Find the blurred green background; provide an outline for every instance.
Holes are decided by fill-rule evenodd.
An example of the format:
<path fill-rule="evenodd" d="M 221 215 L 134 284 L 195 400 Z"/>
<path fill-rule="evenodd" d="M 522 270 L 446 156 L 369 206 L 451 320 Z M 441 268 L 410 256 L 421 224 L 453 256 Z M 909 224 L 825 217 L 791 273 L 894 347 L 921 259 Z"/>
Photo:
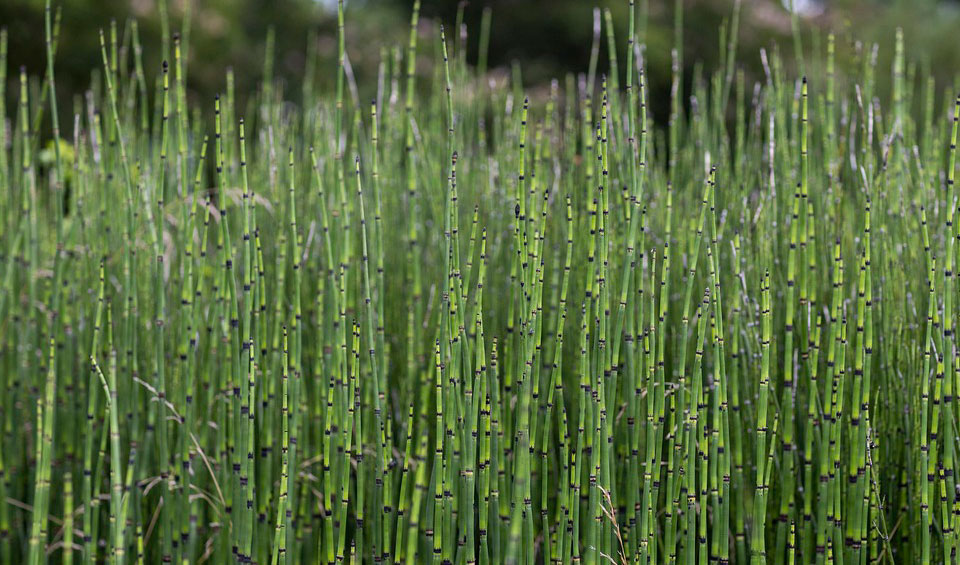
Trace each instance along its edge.
<path fill-rule="evenodd" d="M 155 76 L 161 62 L 161 10 L 169 13 L 170 33 L 182 32 L 190 11 L 189 96 L 204 106 L 224 85 L 226 67 L 235 68 L 239 96 L 252 92 L 262 78 L 266 38 L 271 27 L 276 31 L 275 74 L 284 81 L 287 98 L 296 102 L 301 91 L 308 41 L 315 40 L 319 64 L 316 78 L 319 88 L 329 88 L 335 66 L 335 0 L 58 0 L 62 15 L 57 65 L 58 90 L 69 108 L 70 98 L 88 87 L 92 71 L 100 66 L 98 31 L 115 20 L 122 35 L 133 17 L 139 24 L 147 76 Z M 452 28 L 461 4 L 466 25 L 468 61 L 476 62 L 481 14 L 486 6 L 492 9 L 489 67 L 492 73 L 509 72 L 512 62 L 520 62 L 525 87 L 535 92 L 553 78 L 587 70 L 593 33 L 593 11 L 596 6 L 611 9 L 623 66 L 628 0 L 474 0 L 464 3 L 453 0 L 424 0 L 420 29 L 423 53 L 432 54 L 429 38 L 436 35 L 439 21 Z M 892 56 L 895 28 L 904 28 L 908 58 L 919 64 L 918 71 L 933 73 L 940 88 L 956 86 L 960 60 L 957 37 L 960 21 L 960 0 L 795 0 L 804 51 L 825 49 L 827 31 L 837 31 L 840 60 L 856 61 L 858 47 L 853 40 L 862 40 L 861 53 L 879 43 L 880 87 Z M 382 47 L 405 42 L 413 0 L 347 0 L 347 53 L 364 95 L 373 90 Z M 741 0 L 738 63 L 753 80 L 762 78 L 759 50 L 779 45 L 787 61 L 794 60 L 789 0 Z M 689 85 L 699 60 L 708 72 L 718 64 L 721 27 L 729 23 L 736 0 L 683 0 L 684 81 Z M 0 0 L 0 23 L 9 33 L 8 80 L 15 81 L 21 64 L 33 76 L 40 76 L 46 67 L 43 46 L 43 0 Z M 647 74 L 655 116 L 663 117 L 670 80 L 670 55 L 674 42 L 675 0 L 636 0 L 638 12 L 646 13 Z M 600 72 L 608 66 L 604 36 L 599 61 Z M 16 84 L 8 84 L 7 95 L 16 98 Z M 431 65 L 432 57 L 426 56 L 423 65 Z"/>

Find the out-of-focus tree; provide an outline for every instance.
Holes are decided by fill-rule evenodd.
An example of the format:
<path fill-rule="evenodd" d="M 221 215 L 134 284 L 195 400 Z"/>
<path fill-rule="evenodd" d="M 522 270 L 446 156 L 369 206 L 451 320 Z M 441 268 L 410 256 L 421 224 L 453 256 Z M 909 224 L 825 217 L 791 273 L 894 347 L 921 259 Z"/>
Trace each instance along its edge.
<path fill-rule="evenodd" d="M 130 23 L 136 19 L 143 48 L 143 63 L 148 77 L 158 76 L 162 58 L 162 12 L 167 14 L 169 37 L 189 31 L 188 94 L 191 98 L 208 101 L 211 109 L 213 96 L 225 88 L 226 68 L 235 69 L 236 89 L 242 105 L 263 79 L 264 61 L 269 31 L 274 31 L 274 75 L 286 84 L 286 97 L 297 101 L 301 90 L 309 38 L 317 40 L 312 46 L 318 57 L 316 79 L 319 86 L 332 84 L 336 62 L 336 11 L 327 4 L 309 0 L 53 0 L 53 8 L 61 13 L 59 42 L 55 63 L 58 91 L 64 99 L 61 108 L 72 108 L 70 95 L 83 92 L 91 83 L 91 75 L 102 67 L 98 30 L 109 32 L 111 21 L 116 21 L 120 42 L 129 45 Z M 17 71 L 22 65 L 32 77 L 41 76 L 47 66 L 44 39 L 44 0 L 1 0 L 0 5 L 0 27 L 7 28 L 9 37 L 8 94 L 13 101 L 17 95 Z M 407 30 L 399 5 L 387 2 L 375 7 L 349 2 L 348 48 L 350 61 L 359 80 L 368 81 L 375 75 L 380 54 L 379 45 L 401 40 Z"/>
<path fill-rule="evenodd" d="M 70 97 L 91 84 L 91 72 L 101 67 L 98 31 L 116 20 L 121 39 L 128 37 L 130 21 L 138 21 L 148 77 L 161 67 L 162 12 L 167 12 L 169 34 L 185 32 L 189 13 L 190 35 L 188 95 L 201 103 L 224 89 L 226 69 L 233 66 L 241 105 L 262 81 L 268 30 L 275 30 L 274 75 L 284 81 L 286 98 L 298 101 L 311 37 L 317 58 L 315 78 L 318 88 L 331 87 L 336 61 L 335 0 L 53 0 L 62 15 L 56 76 L 65 108 L 72 108 Z M 682 0 L 685 92 L 689 91 L 697 61 L 707 70 L 716 68 L 721 54 L 721 29 L 728 29 L 737 1 L 740 6 L 738 65 L 746 71 L 749 81 L 763 80 L 759 49 L 779 47 L 790 72 L 794 72 L 791 8 L 795 9 L 804 51 L 825 49 L 827 31 L 836 31 L 839 60 L 852 64 L 858 51 L 868 52 L 874 42 L 880 45 L 878 83 L 881 94 L 887 86 L 895 29 L 903 28 L 908 56 L 935 77 L 939 87 L 959 88 L 960 51 L 955 49 L 960 10 L 959 0 Z M 519 60 L 525 87 L 533 91 L 570 72 L 585 72 L 589 63 L 595 7 L 611 10 L 622 73 L 625 60 L 628 0 L 422 0 L 422 66 L 433 65 L 437 21 L 446 23 L 450 42 L 460 35 L 451 31 L 460 8 L 467 28 L 468 62 L 477 62 L 480 23 L 484 7 L 493 10 L 488 67 L 497 73 Z M 346 0 L 348 56 L 363 98 L 372 94 L 382 46 L 404 44 L 413 0 Z M 677 0 L 635 0 L 653 111 L 661 120 L 667 111 Z M 24 65 L 32 77 L 41 76 L 46 64 L 43 40 L 44 0 L 0 0 L 0 22 L 9 32 L 9 81 L 17 81 L 17 67 Z M 598 72 L 607 72 L 606 35 L 601 36 Z M 15 99 L 18 90 L 8 84 L 7 95 Z"/>

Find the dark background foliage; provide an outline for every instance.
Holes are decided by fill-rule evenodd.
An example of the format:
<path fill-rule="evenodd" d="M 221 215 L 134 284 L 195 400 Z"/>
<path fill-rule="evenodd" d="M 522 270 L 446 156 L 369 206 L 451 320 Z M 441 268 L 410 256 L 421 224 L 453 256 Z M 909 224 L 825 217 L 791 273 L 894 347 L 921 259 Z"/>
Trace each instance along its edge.
<path fill-rule="evenodd" d="M 329 88 L 335 64 L 335 0 L 59 0 L 53 4 L 62 10 L 60 45 L 57 55 L 57 82 L 65 108 L 73 107 L 71 98 L 86 89 L 101 63 L 98 31 L 115 19 L 120 34 L 129 33 L 129 21 L 136 19 L 140 28 L 147 77 L 155 76 L 161 62 L 161 9 L 166 5 L 172 33 L 183 31 L 186 11 L 190 10 L 189 96 L 197 101 L 209 100 L 224 88 L 225 68 L 234 67 L 240 99 L 261 81 L 268 29 L 276 30 L 275 74 L 286 83 L 286 98 L 297 101 L 302 84 L 308 41 L 314 37 L 320 61 L 316 78 L 318 88 Z M 467 29 L 468 61 L 476 62 L 481 14 L 487 6 L 493 11 L 488 68 L 494 73 L 507 73 L 515 61 L 521 65 L 525 87 L 535 94 L 556 77 L 562 81 L 565 73 L 586 71 L 593 31 L 593 10 L 597 6 L 611 10 L 620 47 L 627 32 L 627 0 L 472 0 L 423 0 L 420 34 L 433 37 L 440 21 L 452 28 L 461 4 Z M 856 38 L 868 46 L 878 42 L 881 68 L 889 67 L 895 28 L 903 27 L 909 58 L 919 63 L 921 71 L 933 73 L 940 86 L 956 85 L 960 62 L 955 32 L 960 21 L 960 3 L 956 0 L 796 0 L 804 50 L 825 49 L 827 30 L 837 31 L 841 61 L 855 62 L 859 47 L 849 38 Z M 347 0 L 347 53 L 364 95 L 373 88 L 382 45 L 404 44 L 413 0 Z M 777 46 L 787 54 L 793 53 L 789 0 L 741 0 L 738 62 L 752 80 L 762 79 L 759 49 Z M 39 76 L 46 66 L 43 44 L 43 0 L 1 0 L 0 23 L 9 33 L 8 97 L 16 98 L 17 69 L 23 64 L 31 76 Z M 708 70 L 717 66 L 721 26 L 729 23 L 735 0 L 684 0 L 684 77 L 689 85 L 697 61 Z M 645 9 L 648 15 L 645 33 L 647 78 L 655 117 L 663 117 L 670 81 L 671 48 L 674 44 L 674 0 L 636 0 L 638 11 Z M 605 36 L 598 65 L 601 72 L 607 67 Z M 880 73 L 881 90 L 889 73 Z"/>

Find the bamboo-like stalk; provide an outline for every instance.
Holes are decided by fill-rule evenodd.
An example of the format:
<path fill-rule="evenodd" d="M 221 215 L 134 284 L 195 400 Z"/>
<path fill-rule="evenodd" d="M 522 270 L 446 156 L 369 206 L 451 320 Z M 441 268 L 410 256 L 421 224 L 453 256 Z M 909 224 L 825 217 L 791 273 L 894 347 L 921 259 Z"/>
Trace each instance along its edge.
<path fill-rule="evenodd" d="M 762 52 L 766 80 L 751 87 L 737 62 L 741 3 L 722 30 L 719 66 L 685 70 L 683 2 L 676 5 L 668 122 L 658 123 L 650 110 L 659 94 L 648 89 L 647 2 L 599 11 L 584 75 L 551 82 L 544 95 L 522 82 L 522 65 L 505 81 L 486 76 L 493 15 L 483 11 L 477 67 L 471 69 L 462 6 L 453 27 L 421 24 L 417 2 L 403 46 L 381 45 L 373 102 L 358 104 L 364 76 L 349 69 L 350 8 L 337 3 L 337 61 L 329 90 L 320 84 L 318 36 L 308 46 L 301 105 L 287 102 L 277 56 L 285 38 L 269 38 L 259 87 L 243 93 L 245 69 L 227 72 L 209 118 L 190 99 L 189 5 L 178 37 L 163 2 L 161 66 L 143 67 L 152 55 L 135 23 L 113 23 L 100 35 L 101 61 L 91 88 L 75 105 L 71 143 L 60 123 L 55 75 L 60 14 L 48 1 L 44 20 L 46 71 L 34 80 L 22 70 L 17 104 L 0 139 L 0 499 L 0 562 L 365 563 L 761 563 L 937 562 L 954 560 L 960 530 L 956 438 L 958 376 L 956 146 L 960 99 L 945 98 L 900 33 L 886 46 L 861 46 L 856 62 L 845 55 L 854 33 L 844 31 L 791 56 Z M 6 76 L 6 34 L 0 31 L 0 89 Z M 889 55 L 891 75 L 876 72 Z"/>

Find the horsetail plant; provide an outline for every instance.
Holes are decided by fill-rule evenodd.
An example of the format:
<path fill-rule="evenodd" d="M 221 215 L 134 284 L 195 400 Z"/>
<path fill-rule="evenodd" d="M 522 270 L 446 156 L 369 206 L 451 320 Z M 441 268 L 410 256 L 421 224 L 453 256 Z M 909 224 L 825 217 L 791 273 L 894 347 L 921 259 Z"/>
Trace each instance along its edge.
<path fill-rule="evenodd" d="M 347 58 L 348 9 L 337 3 L 337 58 L 332 93 L 321 88 L 317 37 L 311 38 L 301 104 L 287 104 L 271 30 L 257 91 L 240 93 L 232 70 L 214 101 L 191 98 L 191 10 L 177 23 L 161 1 L 161 61 L 152 77 L 136 21 L 112 23 L 99 34 L 101 62 L 66 119 L 54 75 L 62 11 L 47 1 L 44 22 L 46 69 L 40 77 L 7 71 L 7 33 L 0 29 L 0 297 L 0 562 L 365 563 L 782 563 L 954 562 L 960 519 L 957 435 L 959 209 L 955 184 L 959 105 L 912 61 L 902 32 L 892 42 L 889 98 L 877 46 L 862 45 L 855 61 L 839 55 L 855 39 L 846 28 L 827 34 L 824 58 L 793 22 L 794 57 L 763 50 L 764 80 L 752 84 L 739 63 L 740 1 L 723 31 L 720 66 L 684 78 L 683 2 L 675 3 L 669 119 L 659 124 L 650 109 L 659 94 L 648 88 L 647 2 L 627 1 L 626 38 L 613 10 L 596 11 L 588 68 L 551 83 L 546 95 L 523 83 L 519 65 L 507 81 L 487 76 L 492 11 L 484 9 L 474 67 L 461 8 L 453 27 L 422 26 L 416 1 L 404 45 L 383 45 L 373 101 L 365 107 Z"/>

